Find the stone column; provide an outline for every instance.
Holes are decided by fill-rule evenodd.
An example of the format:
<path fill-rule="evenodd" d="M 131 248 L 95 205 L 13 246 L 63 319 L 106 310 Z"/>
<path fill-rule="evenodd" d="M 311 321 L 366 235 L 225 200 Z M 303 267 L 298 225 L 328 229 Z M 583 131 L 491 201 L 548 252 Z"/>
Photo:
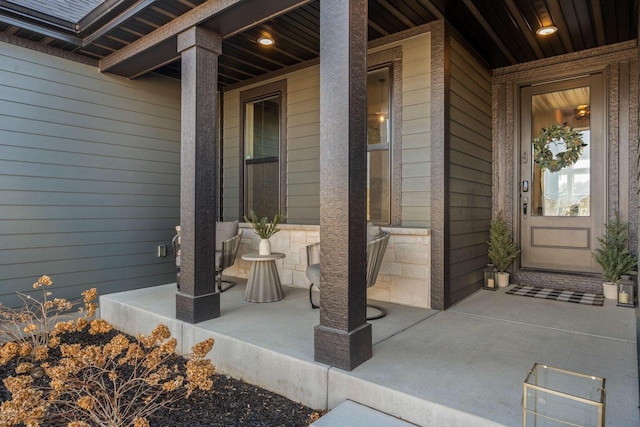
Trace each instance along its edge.
<path fill-rule="evenodd" d="M 315 360 L 350 371 L 372 356 L 371 324 L 366 323 L 366 108 L 367 44 L 367 0 L 322 0 L 320 7 L 320 119 L 321 123 L 320 138 L 321 199 L 320 218 L 321 262 L 320 323 L 315 329 Z"/>
<path fill-rule="evenodd" d="M 215 290 L 215 228 L 217 209 L 216 177 L 218 173 L 216 160 L 217 102 L 216 94 L 218 70 L 218 58 L 222 50 L 222 36 L 199 27 L 192 27 L 178 35 L 178 51 L 181 55 L 182 66 L 181 143 L 181 277 L 180 290 L 176 296 L 176 319 L 196 323 L 220 316 L 220 295 Z"/>

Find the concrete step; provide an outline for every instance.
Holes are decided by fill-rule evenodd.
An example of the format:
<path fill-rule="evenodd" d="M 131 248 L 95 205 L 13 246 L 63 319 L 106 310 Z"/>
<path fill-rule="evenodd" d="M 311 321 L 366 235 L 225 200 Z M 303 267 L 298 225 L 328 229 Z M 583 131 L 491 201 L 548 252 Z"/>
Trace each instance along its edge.
<path fill-rule="evenodd" d="M 411 427 L 416 425 L 406 422 L 394 417 L 349 400 L 346 400 L 327 413 L 327 414 L 311 424 L 311 427 Z"/>

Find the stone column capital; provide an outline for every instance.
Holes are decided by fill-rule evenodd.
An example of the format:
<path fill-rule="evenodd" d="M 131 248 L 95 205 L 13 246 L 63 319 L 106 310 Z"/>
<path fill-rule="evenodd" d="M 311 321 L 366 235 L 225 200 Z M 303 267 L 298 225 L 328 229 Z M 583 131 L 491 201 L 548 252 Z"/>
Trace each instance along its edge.
<path fill-rule="evenodd" d="M 218 34 L 199 26 L 193 26 L 178 35 L 177 42 L 177 49 L 178 53 L 182 53 L 184 51 L 193 47 L 200 47 L 218 55 L 222 55 L 222 36 Z"/>

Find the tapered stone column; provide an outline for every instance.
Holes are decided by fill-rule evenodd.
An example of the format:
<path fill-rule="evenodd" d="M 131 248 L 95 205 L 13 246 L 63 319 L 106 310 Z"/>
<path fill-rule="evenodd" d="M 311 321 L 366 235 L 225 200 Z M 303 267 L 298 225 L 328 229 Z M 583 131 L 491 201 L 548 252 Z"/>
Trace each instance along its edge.
<path fill-rule="evenodd" d="M 367 0 L 322 0 L 320 7 L 321 47 L 320 52 L 320 162 L 321 176 L 320 195 L 321 201 L 320 216 L 321 264 L 320 323 L 315 329 L 315 360 L 350 371 L 372 356 L 371 325 L 366 323 L 366 122 Z"/>
<path fill-rule="evenodd" d="M 181 273 L 180 290 L 176 296 L 176 319 L 196 323 L 220 316 L 220 295 L 215 290 L 215 228 L 217 209 L 216 175 L 218 175 L 216 158 L 217 104 L 216 94 L 218 69 L 218 58 L 222 50 L 222 36 L 198 27 L 193 27 L 178 35 L 178 51 L 181 55 L 182 66 L 181 147 Z"/>

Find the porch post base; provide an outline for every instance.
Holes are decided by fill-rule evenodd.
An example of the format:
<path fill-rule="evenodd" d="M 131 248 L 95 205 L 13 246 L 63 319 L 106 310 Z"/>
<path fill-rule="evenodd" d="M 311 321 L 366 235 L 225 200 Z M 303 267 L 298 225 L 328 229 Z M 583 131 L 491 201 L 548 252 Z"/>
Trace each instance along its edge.
<path fill-rule="evenodd" d="M 179 292 L 176 295 L 176 319 L 184 321 L 193 324 L 219 317 L 220 317 L 220 292 L 212 293 L 199 296 L 193 296 Z"/>
<path fill-rule="evenodd" d="M 319 325 L 316 326 L 314 332 L 314 357 L 315 361 L 339 368 L 347 371 L 351 371 L 372 357 L 372 331 L 371 324 L 367 323 L 352 331 L 351 332 Z"/>

